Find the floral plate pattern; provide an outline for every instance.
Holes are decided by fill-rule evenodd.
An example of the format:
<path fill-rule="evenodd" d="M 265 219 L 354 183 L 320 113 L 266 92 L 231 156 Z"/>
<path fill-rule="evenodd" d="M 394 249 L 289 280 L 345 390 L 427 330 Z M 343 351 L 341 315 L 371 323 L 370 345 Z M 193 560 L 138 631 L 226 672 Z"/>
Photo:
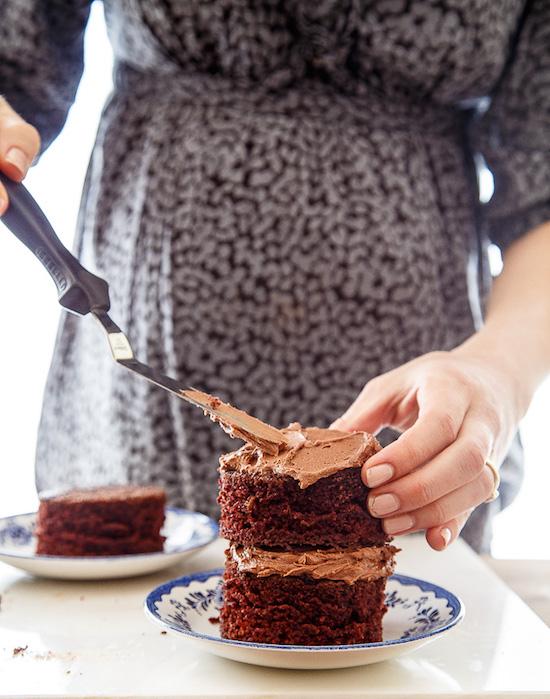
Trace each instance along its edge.
<path fill-rule="evenodd" d="M 247 663 L 291 669 L 320 669 L 349 667 L 377 662 L 401 655 L 442 636 L 460 622 L 464 615 L 464 605 L 454 594 L 435 584 L 396 573 L 387 580 L 386 601 L 388 609 L 383 621 L 383 641 L 378 643 L 331 646 L 307 646 L 263 644 L 222 639 L 219 633 L 219 626 L 211 621 L 218 616 L 222 601 L 221 582 L 222 569 L 211 571 L 197 573 L 167 582 L 153 590 L 145 600 L 145 612 L 149 617 L 169 631 L 180 635 L 200 648 L 220 656 Z"/>
<path fill-rule="evenodd" d="M 21 514 L 0 519 L 0 560 L 13 566 L 39 576 L 63 579 L 104 579 L 126 577 L 150 573 L 173 565 L 212 542 L 218 536 L 218 527 L 214 520 L 200 513 L 170 507 L 166 509 L 166 517 L 162 533 L 166 538 L 163 552 L 113 556 L 75 557 L 38 555 L 35 553 L 36 543 L 34 532 L 36 521 L 36 513 Z"/>

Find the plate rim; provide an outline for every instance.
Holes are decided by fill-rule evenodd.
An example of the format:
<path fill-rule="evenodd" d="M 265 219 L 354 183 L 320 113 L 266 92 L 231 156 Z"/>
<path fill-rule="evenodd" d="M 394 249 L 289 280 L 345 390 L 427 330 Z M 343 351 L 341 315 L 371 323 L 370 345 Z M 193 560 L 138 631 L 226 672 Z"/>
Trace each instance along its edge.
<path fill-rule="evenodd" d="M 357 651 L 401 645 L 413 644 L 420 640 L 430 639 L 457 626 L 465 617 L 465 605 L 461 598 L 440 585 L 411 576 L 399 573 L 392 574 L 388 579 L 394 579 L 404 585 L 415 585 L 425 592 L 434 592 L 437 598 L 442 598 L 451 604 L 451 609 L 454 616 L 440 628 L 404 639 L 396 639 L 387 641 L 359 644 L 312 646 L 304 645 L 291 645 L 259 643 L 220 638 L 192 631 L 187 631 L 173 623 L 162 620 L 153 605 L 179 583 L 187 582 L 187 586 L 193 581 L 205 582 L 210 578 L 216 576 L 221 577 L 224 568 L 217 568 L 206 571 L 200 571 L 167 581 L 156 587 L 148 593 L 143 606 L 146 616 L 159 625 L 166 627 L 188 638 L 212 642 L 222 645 L 266 651 L 315 652 L 334 652 Z"/>
<path fill-rule="evenodd" d="M 164 511 L 180 515 L 191 516 L 195 518 L 199 517 L 209 528 L 209 532 L 204 541 L 188 547 L 181 546 L 170 552 L 162 551 L 134 554 L 120 554 L 109 556 L 65 556 L 42 554 L 18 554 L 7 552 L 0 546 L 0 557 L 20 559 L 31 561 L 58 562 L 62 563 L 75 562 L 98 562 L 131 561 L 154 557 L 158 558 L 163 557 L 175 556 L 201 548 L 213 542 L 219 535 L 219 527 L 216 521 L 204 513 L 177 507 L 167 506 Z M 10 515 L 0 518 L 0 524 L 19 517 L 27 517 L 36 516 L 38 511 Z"/>

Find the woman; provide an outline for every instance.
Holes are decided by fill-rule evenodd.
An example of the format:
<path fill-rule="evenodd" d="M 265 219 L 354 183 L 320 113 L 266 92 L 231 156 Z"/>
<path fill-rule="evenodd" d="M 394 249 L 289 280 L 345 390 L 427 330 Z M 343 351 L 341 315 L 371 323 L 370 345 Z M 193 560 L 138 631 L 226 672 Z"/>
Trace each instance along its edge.
<path fill-rule="evenodd" d="M 491 516 L 512 499 L 521 481 L 517 451 L 506 457 L 519 421 L 550 365 L 550 171 L 548 152 L 550 97 L 546 82 L 550 68 L 549 6 L 542 0 L 439 2 L 358 1 L 284 2 L 104 0 L 106 19 L 115 55 L 115 88 L 103 114 L 83 194 L 76 248 L 84 264 L 110 281 L 113 317 L 127 331 L 139 357 L 190 385 L 202 387 L 272 423 L 328 424 L 344 412 L 335 425 L 343 429 L 407 430 L 367 463 L 362 476 L 371 487 L 370 506 L 390 533 L 424 530 L 431 547 L 441 550 L 461 533 L 479 551 L 489 550 Z M 63 315 L 46 392 L 37 453 L 37 488 L 109 481 L 164 482 L 174 503 L 214 514 L 217 454 L 234 445 L 197 411 L 113 366 L 94 322 Z M 45 148 L 61 129 L 82 72 L 82 37 L 89 9 L 87 0 L 4 0 L 0 9 L 0 90 L 5 97 L 0 124 L 0 167 L 15 179 L 22 179 L 38 150 L 37 130 Z M 479 207 L 474 162 L 483 155 L 495 176 L 495 195 L 487 206 Z M 504 271 L 488 296 L 487 244 L 491 240 L 504 250 Z M 487 461 L 502 464 L 500 498 L 484 505 L 495 489 L 495 476 Z"/>

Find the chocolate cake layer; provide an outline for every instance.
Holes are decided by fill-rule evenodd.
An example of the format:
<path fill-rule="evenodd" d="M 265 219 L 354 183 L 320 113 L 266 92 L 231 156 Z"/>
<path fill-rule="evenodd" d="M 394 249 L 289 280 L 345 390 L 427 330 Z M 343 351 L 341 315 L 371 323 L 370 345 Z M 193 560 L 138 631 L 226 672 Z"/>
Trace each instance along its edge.
<path fill-rule="evenodd" d="M 290 476 L 240 471 L 227 471 L 222 468 L 220 472 L 218 501 L 221 509 L 220 524 L 220 535 L 238 544 L 286 548 L 296 546 L 319 547 L 354 547 L 384 544 L 392 539 L 383 531 L 380 520 L 371 516 L 367 506 L 368 488 L 362 483 L 359 468 L 350 468 L 338 471 L 327 477 L 318 480 L 305 489 L 301 488 L 297 480 Z"/>
<path fill-rule="evenodd" d="M 230 555 L 226 561 L 224 577 L 224 602 L 220 614 L 220 630 L 222 637 L 238 640 L 265 643 L 309 645 L 337 645 L 375 642 L 382 640 L 382 618 L 385 611 L 384 596 L 385 578 L 369 581 L 358 581 L 352 585 L 344 581 L 326 580 L 315 580 L 304 576 L 288 577 L 273 575 L 262 577 L 249 573 L 241 573 Z"/>
<path fill-rule="evenodd" d="M 114 555 L 155 552 L 163 549 L 164 538 L 159 534 L 164 520 L 166 496 L 162 488 L 150 486 L 112 486 L 96 489 L 77 489 L 64 492 L 41 495 L 36 531 L 38 554 L 75 556 Z"/>
<path fill-rule="evenodd" d="M 163 551 L 164 537 L 158 536 L 150 538 L 138 537 L 130 537 L 123 539 L 112 540 L 104 537 L 82 536 L 76 539 L 61 535 L 56 537 L 42 536 L 37 541 L 36 553 L 43 555 L 68 556 L 109 556 L 158 552 Z"/>

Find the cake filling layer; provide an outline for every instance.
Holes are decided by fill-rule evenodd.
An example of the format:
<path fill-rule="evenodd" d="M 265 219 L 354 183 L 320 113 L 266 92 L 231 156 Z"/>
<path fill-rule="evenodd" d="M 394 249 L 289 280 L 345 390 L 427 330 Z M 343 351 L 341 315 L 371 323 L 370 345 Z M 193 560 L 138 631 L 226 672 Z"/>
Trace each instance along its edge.
<path fill-rule="evenodd" d="M 359 580 L 369 581 L 392 575 L 395 565 L 394 555 L 400 550 L 390 545 L 341 550 L 280 551 L 271 551 L 251 546 L 240 546 L 232 544 L 229 550 L 229 554 L 236 564 L 239 572 L 251 573 L 259 577 L 275 575 L 284 576 L 305 576 L 317 579 L 338 580 L 353 584 Z"/>
<path fill-rule="evenodd" d="M 284 449 L 277 454 L 270 454 L 250 444 L 246 445 L 235 451 L 220 457 L 221 471 L 242 471 L 267 475 L 271 473 L 291 477 L 297 480 L 301 488 L 306 488 L 319 480 L 344 469 L 360 466 L 381 448 L 373 435 L 362 432 L 349 433 L 313 427 L 304 429 L 296 422 L 281 431 L 287 435 L 292 446 Z"/>

